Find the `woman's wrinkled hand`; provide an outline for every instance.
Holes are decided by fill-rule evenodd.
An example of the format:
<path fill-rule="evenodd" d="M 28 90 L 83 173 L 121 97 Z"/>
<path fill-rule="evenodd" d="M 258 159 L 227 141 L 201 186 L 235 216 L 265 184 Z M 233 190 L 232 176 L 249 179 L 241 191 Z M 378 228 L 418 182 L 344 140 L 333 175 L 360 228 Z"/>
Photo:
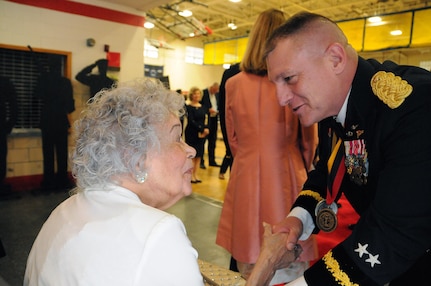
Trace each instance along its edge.
<path fill-rule="evenodd" d="M 302 251 L 301 245 L 297 245 L 290 250 L 287 249 L 286 242 L 289 234 L 285 232 L 281 232 L 273 233 L 272 228 L 273 228 L 270 224 L 263 222 L 264 229 L 263 242 L 261 248 L 260 254 L 251 274 L 248 278 L 246 285 L 249 286 L 257 286 L 268 285 L 272 278 L 276 270 L 287 267 L 296 260 Z"/>
<path fill-rule="evenodd" d="M 290 234 L 283 232 L 273 233 L 271 225 L 264 222 L 264 238 L 262 247 L 260 252 L 268 252 L 268 258 L 273 264 L 275 270 L 288 267 L 290 264 L 296 260 L 302 251 L 301 245 L 296 244 L 290 249 L 286 248 L 287 240 Z"/>

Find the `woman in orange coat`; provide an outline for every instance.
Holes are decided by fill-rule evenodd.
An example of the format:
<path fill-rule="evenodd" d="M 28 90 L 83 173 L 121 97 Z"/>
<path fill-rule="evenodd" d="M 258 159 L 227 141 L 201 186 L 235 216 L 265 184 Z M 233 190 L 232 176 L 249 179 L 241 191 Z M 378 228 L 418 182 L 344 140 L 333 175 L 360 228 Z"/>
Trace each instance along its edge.
<path fill-rule="evenodd" d="M 277 99 L 275 85 L 268 80 L 266 64 L 262 57 L 265 41 L 272 31 L 284 22 L 284 13 L 278 10 L 270 9 L 260 14 L 250 35 L 247 49 L 241 64 L 241 72 L 228 80 L 226 84 L 226 125 L 228 140 L 234 159 L 218 229 L 216 243 L 229 251 L 237 262 L 238 269 L 246 279 L 259 255 L 263 232 L 262 222 L 273 224 L 280 222 L 288 213 L 307 176 L 307 171 L 311 168 L 317 142 L 317 127 L 302 128 L 298 119 L 289 108 L 280 106 Z M 287 282 L 301 275 L 308 266 L 308 261 L 316 258 L 317 252 L 316 244 L 313 238 L 303 244 L 302 262 L 296 262 L 287 269 L 279 270 L 271 284 Z"/>

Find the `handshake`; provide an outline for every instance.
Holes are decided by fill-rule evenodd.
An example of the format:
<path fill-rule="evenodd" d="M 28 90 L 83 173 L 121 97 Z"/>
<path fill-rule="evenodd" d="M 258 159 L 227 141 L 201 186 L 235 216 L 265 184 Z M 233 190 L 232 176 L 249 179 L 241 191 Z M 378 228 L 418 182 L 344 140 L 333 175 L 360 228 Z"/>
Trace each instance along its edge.
<path fill-rule="evenodd" d="M 263 223 L 264 227 L 264 239 L 262 245 L 260 254 L 251 274 L 247 279 L 246 286 L 257 286 L 268 285 L 277 269 L 286 268 L 299 257 L 302 252 L 302 247 L 297 243 L 292 250 L 288 250 L 286 246 L 287 237 L 287 233 L 272 233 L 272 226 L 266 223 Z"/>

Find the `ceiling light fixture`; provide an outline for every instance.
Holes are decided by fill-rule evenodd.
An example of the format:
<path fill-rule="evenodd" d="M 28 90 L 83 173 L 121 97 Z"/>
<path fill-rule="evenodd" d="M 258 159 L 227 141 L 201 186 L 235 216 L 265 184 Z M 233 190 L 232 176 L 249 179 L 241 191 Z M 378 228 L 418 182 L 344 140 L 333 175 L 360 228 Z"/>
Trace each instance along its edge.
<path fill-rule="evenodd" d="M 183 17 L 189 17 L 193 15 L 193 13 L 189 10 L 185 10 L 178 12 L 179 15 Z"/>
<path fill-rule="evenodd" d="M 391 32 L 389 33 L 393 36 L 397 36 L 402 35 L 402 31 L 398 29 L 396 30 L 389 31 Z"/>
<path fill-rule="evenodd" d="M 231 2 L 236 3 L 241 2 L 241 0 L 228 0 Z"/>
<path fill-rule="evenodd" d="M 238 29 L 237 28 L 237 27 L 233 21 L 232 21 L 228 23 L 228 27 L 232 30 Z"/>
<path fill-rule="evenodd" d="M 144 27 L 148 29 L 151 29 L 155 27 L 154 23 L 146 21 L 144 24 Z"/>
<path fill-rule="evenodd" d="M 373 17 L 368 18 L 368 21 L 371 23 L 378 23 L 382 21 L 381 17 L 377 16 L 373 16 Z"/>

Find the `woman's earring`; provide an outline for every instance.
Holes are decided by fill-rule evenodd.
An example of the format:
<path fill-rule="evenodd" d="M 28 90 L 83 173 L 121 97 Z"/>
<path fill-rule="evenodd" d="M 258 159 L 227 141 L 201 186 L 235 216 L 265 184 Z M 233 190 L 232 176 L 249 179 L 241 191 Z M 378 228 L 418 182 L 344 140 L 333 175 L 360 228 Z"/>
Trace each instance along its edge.
<path fill-rule="evenodd" d="M 148 173 L 144 171 L 143 172 L 139 172 L 135 177 L 137 182 L 142 184 L 143 183 L 144 183 L 148 176 Z"/>

